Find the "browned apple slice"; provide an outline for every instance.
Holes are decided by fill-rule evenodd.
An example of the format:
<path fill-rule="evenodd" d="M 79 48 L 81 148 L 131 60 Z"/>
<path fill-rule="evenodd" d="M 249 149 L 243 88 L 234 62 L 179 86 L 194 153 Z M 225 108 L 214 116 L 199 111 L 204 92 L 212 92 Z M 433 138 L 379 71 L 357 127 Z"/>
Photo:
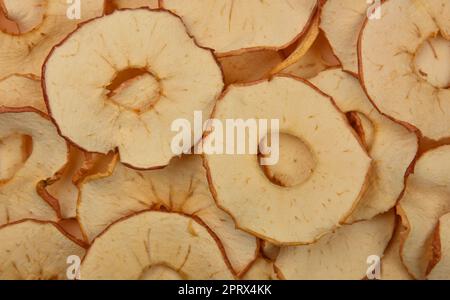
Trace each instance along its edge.
<path fill-rule="evenodd" d="M 124 219 L 110 226 L 103 234 L 96 238 L 86 255 L 81 266 L 81 279 L 199 279 L 233 279 L 234 277 L 227 265 L 219 245 L 207 229 L 192 218 L 175 213 L 148 211 Z"/>
<path fill-rule="evenodd" d="M 225 84 L 244 83 L 259 80 L 270 75 L 271 70 L 283 61 L 282 55 L 275 51 L 267 50 L 262 50 L 258 51 L 252 51 L 237 55 L 221 57 L 218 59 L 221 65 L 224 74 Z"/>

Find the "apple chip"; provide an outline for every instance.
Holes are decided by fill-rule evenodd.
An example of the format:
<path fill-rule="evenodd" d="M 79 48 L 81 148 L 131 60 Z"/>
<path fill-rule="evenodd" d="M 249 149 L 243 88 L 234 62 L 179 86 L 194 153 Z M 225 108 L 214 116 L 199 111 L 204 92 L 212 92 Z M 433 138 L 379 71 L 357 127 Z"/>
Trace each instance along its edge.
<path fill-rule="evenodd" d="M 85 253 L 85 249 L 65 233 L 55 224 L 48 222 L 40 222 L 33 220 L 26 220 L 21 222 L 15 223 L 0 227 L 0 279 L 5 280 L 45 280 L 56 279 L 60 280 L 67 279 L 67 270 L 69 266 L 67 262 L 69 256 L 76 256 L 81 260 Z"/>
<path fill-rule="evenodd" d="M 367 0 L 327 0 L 322 9 L 320 27 L 329 41 L 336 55 L 342 64 L 343 69 L 354 74 L 358 74 L 358 60 L 357 47 L 359 35 L 367 15 L 371 12 L 370 7 L 376 8 L 375 4 L 369 4 Z"/>
<path fill-rule="evenodd" d="M 168 211 L 194 216 L 202 220 L 209 229 L 217 235 L 232 266 L 237 274 L 243 272 L 254 259 L 258 250 L 256 238 L 242 231 L 236 229 L 232 218 L 216 206 L 209 189 L 205 171 L 200 156 L 186 156 L 173 160 L 169 166 L 161 170 L 145 171 L 137 171 L 126 167 L 119 163 L 113 162 L 110 171 L 103 174 L 97 174 L 87 178 L 80 186 L 80 194 L 78 210 L 78 219 L 87 240 L 91 241 L 111 223 L 131 213 L 153 208 L 162 208 Z"/>
<path fill-rule="evenodd" d="M 110 226 L 103 234 L 96 238 L 86 255 L 81 266 L 81 279 L 89 280 L 94 279 L 188 279 L 198 280 L 217 279 L 233 279 L 234 277 L 227 265 L 219 245 L 206 228 L 198 223 L 195 219 L 175 213 L 148 211 L 124 219 Z"/>
<path fill-rule="evenodd" d="M 66 141 L 60 137 L 54 125 L 45 114 L 33 108 L 28 108 L 16 108 L 0 109 L 0 140 L 4 141 L 13 136 L 19 136 L 24 137 L 21 148 L 26 147 L 29 154 L 26 161 L 20 163 L 20 167 L 15 169 L 14 174 L 10 174 L 10 179 L 0 182 L 0 224 L 8 223 L 27 218 L 56 221 L 59 213 L 59 204 L 54 199 L 42 198 L 44 188 L 59 178 L 59 172 L 65 165 L 67 161 L 68 149 Z M 0 158 L 2 160 L 9 160 L 10 156 Z"/>
<path fill-rule="evenodd" d="M 401 257 L 410 274 L 417 279 L 424 279 L 430 258 L 428 253 L 434 230 L 438 222 L 440 217 L 450 212 L 450 146 L 443 146 L 424 153 L 416 163 L 413 174 L 409 176 L 404 194 L 398 205 L 398 211 L 402 218 L 403 225 L 406 229 L 403 233 L 403 237 L 401 249 Z"/>
<path fill-rule="evenodd" d="M 322 72 L 311 80 L 318 88 L 333 98 L 338 108 L 355 120 L 361 127 L 364 142 L 373 161 L 373 167 L 369 176 L 368 187 L 357 208 L 347 222 L 368 219 L 385 212 L 394 207 L 404 188 L 405 176 L 416 155 L 418 148 L 418 137 L 414 132 L 380 114 L 367 98 L 357 79 L 339 69 L 332 69 Z"/>
<path fill-rule="evenodd" d="M 235 0 L 231 1 L 225 0 L 161 0 L 160 4 L 162 8 L 168 9 L 181 17 L 189 30 L 201 45 L 212 49 L 220 56 L 235 54 L 251 49 L 264 49 L 279 50 L 285 48 L 293 43 L 306 32 L 314 16 L 318 5 L 316 0 L 298 0 L 294 1 L 284 0 Z"/>
<path fill-rule="evenodd" d="M 45 94 L 50 113 L 64 136 L 86 151 L 106 154 L 110 151 L 118 148 L 122 162 L 138 169 L 150 169 L 167 165 L 172 157 L 181 153 L 174 153 L 171 147 L 171 142 L 176 133 L 170 129 L 175 120 L 186 120 L 192 125 L 195 111 L 203 112 L 206 118 L 211 112 L 215 100 L 222 90 L 223 86 L 222 74 L 211 51 L 198 47 L 193 39 L 187 34 L 184 26 L 180 19 L 165 11 L 154 11 L 143 9 L 116 11 L 112 14 L 85 23 L 52 51 L 44 67 L 43 73 Z M 121 83 L 116 81 L 117 77 L 124 72 L 133 70 L 136 76 Z M 189 150 L 197 141 L 192 141 L 182 149 Z M 108 90 L 111 84 L 119 84 L 112 92 Z"/>
<path fill-rule="evenodd" d="M 392 211 L 387 213 L 366 221 L 362 221 L 351 225 L 346 225 L 323 237 L 316 243 L 309 245 L 282 248 L 282 249 L 275 263 L 275 267 L 279 276 L 284 279 L 297 280 L 305 279 L 328 280 L 360 280 L 365 277 L 369 266 L 367 263 L 368 258 L 373 255 L 381 257 L 392 236 L 395 225 L 395 215 Z"/>
<path fill-rule="evenodd" d="M 407 0 L 384 1 L 381 7 L 381 19 L 367 20 L 360 34 L 359 47 L 359 64 L 361 80 L 370 98 L 380 111 L 394 118 L 411 124 L 420 129 L 424 136 L 434 140 L 450 137 L 450 88 L 450 26 L 450 2 L 446 0 L 415 1 Z"/>
<path fill-rule="evenodd" d="M 433 242 L 433 256 L 434 260 L 432 261 L 430 266 L 431 268 L 430 272 L 427 277 L 428 279 L 437 280 L 450 280 L 450 258 L 449 260 L 450 252 L 450 214 L 446 214 L 439 219 L 439 222 L 436 228 L 434 241 Z"/>
<path fill-rule="evenodd" d="M 104 7 L 104 0 L 86 0 L 80 1 L 80 19 L 75 13 L 72 19 L 67 17 L 68 12 L 72 10 L 66 0 L 2 0 L 4 13 L 8 19 L 14 22 L 18 25 L 19 33 L 15 34 L 7 33 L 0 30 L 0 78 L 2 78 L 15 73 L 40 75 L 42 65 L 52 47 L 62 40 L 68 34 L 76 28 L 78 24 L 92 18 L 102 15 Z"/>
<path fill-rule="evenodd" d="M 258 155 L 247 152 L 240 154 L 236 150 L 232 153 L 220 154 L 205 153 L 205 165 L 208 171 L 210 187 L 217 204 L 232 215 L 238 227 L 274 244 L 281 245 L 294 245 L 311 243 L 343 222 L 350 215 L 365 189 L 366 178 L 371 165 L 371 161 L 353 130 L 342 113 L 334 105 L 330 98 L 305 81 L 287 76 L 277 76 L 270 80 L 242 86 L 232 85 L 217 103 L 212 117 L 224 124 L 229 120 L 241 120 L 245 126 L 230 128 L 226 131 L 240 131 L 234 136 L 227 136 L 225 148 L 232 149 L 238 145 L 245 145 L 246 149 L 258 149 L 260 153 L 266 153 L 265 146 L 272 135 L 276 136 L 277 131 L 250 135 L 252 119 L 259 129 L 259 123 L 278 121 L 280 136 L 280 148 L 274 148 L 273 155 L 279 150 L 280 157 L 279 162 L 283 164 L 283 149 L 289 149 L 289 145 L 298 145 L 298 150 L 304 158 L 304 172 L 294 172 L 302 177 L 293 179 L 294 186 L 281 186 L 266 176 Z M 216 134 L 208 134 L 203 145 L 208 145 L 214 141 Z M 284 146 L 284 140 L 296 140 Z M 277 168 L 276 164 L 263 166 L 270 168 Z"/>
<path fill-rule="evenodd" d="M 7 107 L 22 107 L 31 106 L 43 112 L 47 112 L 42 93 L 41 84 L 39 79 L 31 75 L 18 75 L 14 74 L 0 81 L 0 106 Z"/>

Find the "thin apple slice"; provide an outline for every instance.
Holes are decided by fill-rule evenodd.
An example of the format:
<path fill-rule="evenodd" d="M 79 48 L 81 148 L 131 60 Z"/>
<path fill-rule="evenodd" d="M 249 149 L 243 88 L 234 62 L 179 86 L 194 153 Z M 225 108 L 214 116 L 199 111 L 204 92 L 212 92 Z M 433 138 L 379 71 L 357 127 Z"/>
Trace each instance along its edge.
<path fill-rule="evenodd" d="M 395 225 L 395 213 L 392 211 L 369 220 L 360 222 L 350 225 L 346 225 L 323 237 L 316 243 L 309 245 L 282 248 L 282 249 L 275 263 L 275 267 L 279 276 L 284 279 L 294 279 L 339 280 L 343 279 L 350 280 L 359 280 L 365 278 L 368 268 L 367 259 L 373 255 L 381 257 L 392 236 Z"/>
<path fill-rule="evenodd" d="M 67 260 L 69 256 L 77 256 L 81 259 L 84 255 L 85 249 L 60 229 L 56 224 L 31 220 L 15 223 L 0 227 L 0 269 L 0 279 L 5 280 L 45 280 L 56 279 L 60 280 L 67 279 L 67 271 L 68 267 Z"/>
<path fill-rule="evenodd" d="M 258 51 L 253 51 L 244 53 L 239 55 L 227 56 L 218 58 L 224 73 L 225 84 L 244 83 L 259 80 L 269 76 L 272 69 L 283 61 L 282 55 L 275 51 L 267 50 L 262 50 Z"/>
<path fill-rule="evenodd" d="M 437 280 L 450 280 L 450 238 L 450 214 L 446 214 L 440 218 L 435 233 L 433 243 L 433 260 L 430 265 L 431 269 L 427 277 L 428 279 Z"/>
<path fill-rule="evenodd" d="M 189 37 L 181 20 L 169 12 L 163 11 L 154 11 L 142 9 L 116 11 L 112 14 L 85 23 L 74 32 L 61 44 L 53 49 L 43 69 L 45 95 L 50 113 L 64 136 L 88 152 L 107 153 L 118 148 L 122 162 L 139 169 L 148 169 L 166 166 L 176 154 L 171 147 L 171 142 L 176 133 L 170 129 L 174 120 L 184 119 L 193 124 L 194 111 L 204 112 L 205 118 L 211 113 L 214 102 L 223 89 L 222 73 L 211 51 L 198 47 L 193 39 Z M 108 88 L 122 72 L 137 68 L 143 73 L 122 83 L 116 93 L 108 93 Z M 199 141 L 192 141 L 183 149 L 188 150 Z M 141 96 L 137 102 L 133 96 Z M 85 74 L 96 74 L 89 77 Z"/>
<path fill-rule="evenodd" d="M 209 229 L 217 235 L 232 266 L 237 274 L 243 272 L 256 257 L 258 249 L 256 238 L 246 233 L 236 229 L 232 218 L 216 206 L 209 190 L 206 174 L 200 156 L 187 156 L 180 159 L 174 159 L 169 166 L 161 170 L 145 171 L 136 171 L 114 161 L 111 165 L 110 171 L 103 174 L 96 174 L 89 177 L 80 185 L 80 196 L 77 216 L 87 240 L 91 241 L 111 223 L 131 213 L 153 208 L 163 208 L 168 211 L 194 216 L 202 220 Z"/>
<path fill-rule="evenodd" d="M 297 62 L 293 64 L 281 71 L 281 73 L 288 74 L 307 79 L 311 78 L 315 76 L 322 71 L 328 68 L 332 67 L 336 67 L 340 65 L 339 61 L 337 61 L 334 55 L 328 42 L 321 32 L 308 50 Z"/>
<path fill-rule="evenodd" d="M 326 37 L 330 43 L 336 55 L 342 64 L 343 69 L 354 74 L 358 74 L 358 60 L 357 47 L 359 35 L 367 15 L 372 5 L 366 0 L 327 0 L 322 8 L 320 27 L 323 31 Z"/>
<path fill-rule="evenodd" d="M 250 269 L 246 272 L 242 278 L 244 280 L 276 280 L 278 279 L 274 269 L 274 263 L 264 258 L 258 257 L 251 266 Z"/>
<path fill-rule="evenodd" d="M 58 200 L 60 207 L 61 217 L 65 219 L 76 218 L 76 213 L 77 203 L 79 195 L 76 183 L 79 173 L 87 159 L 87 154 L 81 150 L 72 146 L 69 147 L 68 162 L 61 172 L 59 180 L 46 188 L 47 196 Z"/>
<path fill-rule="evenodd" d="M 192 218 L 175 213 L 147 211 L 124 219 L 110 226 L 103 234 L 96 238 L 87 253 L 81 266 L 81 279 L 89 280 L 94 279 L 161 279 L 161 275 L 166 279 L 223 279 L 233 279 L 234 277 L 227 265 L 219 245 L 207 229 Z"/>
<path fill-rule="evenodd" d="M 159 6 L 158 0 L 112 0 L 114 6 L 118 9 L 132 8 L 136 8 L 147 7 L 153 9 L 158 8 Z"/>
<path fill-rule="evenodd" d="M 59 171 L 67 164 L 68 146 L 65 140 L 59 136 L 56 128 L 47 115 L 33 108 L 16 108 L 0 109 L 0 140 L 19 134 L 30 137 L 32 141 L 31 153 L 28 158 L 10 179 L 0 184 L 0 225 L 28 218 L 57 221 L 59 213 L 59 203 L 53 199 L 45 198 L 44 191 L 45 187 L 59 179 Z M 7 156 L 0 159 L 8 159 Z"/>
<path fill-rule="evenodd" d="M 373 163 L 367 190 L 355 210 L 346 222 L 351 222 L 370 219 L 375 216 L 389 210 L 395 206 L 404 188 L 405 177 L 409 168 L 416 156 L 418 149 L 418 138 L 415 132 L 393 121 L 379 113 L 366 96 L 357 79 L 340 69 L 332 69 L 321 72 L 317 77 L 311 78 L 311 82 L 324 92 L 332 97 L 339 109 L 348 114 L 355 113 L 365 133 L 364 140 Z"/>
<path fill-rule="evenodd" d="M 319 26 L 320 14 L 316 12 L 316 15 L 312 21 L 310 27 L 302 39 L 298 43 L 298 44 L 294 50 L 286 59 L 271 70 L 271 74 L 275 74 L 280 72 L 280 71 L 289 67 L 293 65 L 299 61 L 309 50 L 314 43 L 317 38 L 319 34 Z"/>
<path fill-rule="evenodd" d="M 270 0 L 266 1 L 254 0 L 193 0 L 189 1 L 179 0 L 161 0 L 160 4 L 162 8 L 168 9 L 181 17 L 189 30 L 194 36 L 200 45 L 213 49 L 220 56 L 235 54 L 251 49 L 262 49 L 279 50 L 285 48 L 293 43 L 304 34 L 313 18 L 318 5 L 317 0 L 298 0 L 294 1 L 282 0 Z"/>
<path fill-rule="evenodd" d="M 66 16 L 70 6 L 65 1 L 57 0 L 29 0 L 23 1 L 7 0 L 3 0 L 4 8 L 7 18 L 17 23 L 20 32 L 12 34 L 4 32 L 0 30 L 0 79 L 15 73 L 26 74 L 33 74 L 40 77 L 42 65 L 52 47 L 62 40 L 69 33 L 76 29 L 77 25 L 89 19 L 102 15 L 104 7 L 104 0 L 88 0 L 80 1 L 81 15 L 79 19 L 71 19 Z"/>
<path fill-rule="evenodd" d="M 205 153 L 205 164 L 212 193 L 218 205 L 232 215 L 238 227 L 263 239 L 278 245 L 296 245 L 314 242 L 321 236 L 332 230 L 349 216 L 365 189 L 366 178 L 372 162 L 345 117 L 336 107 L 330 98 L 305 81 L 287 76 L 277 76 L 269 80 L 240 86 L 232 85 L 217 103 L 212 117 L 225 124 L 227 120 L 249 120 L 270 122 L 279 120 L 279 131 L 300 140 L 302 154 L 306 152 L 313 161 L 306 166 L 313 171 L 300 173 L 309 175 L 293 186 L 285 187 L 275 184 L 266 176 L 261 168 L 258 155 L 249 153 L 242 154 L 215 154 Z M 267 136 L 259 136 L 243 133 L 243 139 L 237 141 L 251 149 L 265 150 L 260 148 Z M 215 138 L 215 134 L 210 134 L 205 138 L 204 145 L 210 144 Z M 227 135 L 227 141 L 236 142 L 233 137 Z M 280 157 L 284 146 L 280 145 Z M 225 145 L 228 149 L 232 145 Z"/>
<path fill-rule="evenodd" d="M 400 255 L 401 233 L 403 229 L 400 220 L 397 225 L 393 236 L 388 246 L 385 251 L 382 259 L 381 272 L 381 280 L 409 280 L 413 279 L 411 275 L 408 272 L 401 259 Z"/>
<path fill-rule="evenodd" d="M 421 279 L 425 278 L 429 260 L 429 249 L 435 227 L 438 224 L 439 218 L 450 211 L 450 171 L 450 146 L 443 146 L 424 153 L 417 162 L 414 169 L 414 173 L 408 178 L 405 191 L 403 196 L 399 202 L 397 209 L 402 218 L 403 226 L 406 228 L 402 236 L 401 257 L 410 274 L 417 279 Z"/>
<path fill-rule="evenodd" d="M 360 77 L 368 95 L 380 111 L 398 120 L 409 123 L 421 130 L 424 136 L 434 140 L 450 137 L 450 101 L 450 68 L 450 21 L 450 3 L 446 0 L 418 1 L 403 0 L 393 1 L 384 1 L 381 7 L 381 19 L 366 20 L 359 39 L 359 59 Z"/>
<path fill-rule="evenodd" d="M 31 106 L 43 112 L 47 112 L 46 106 L 43 98 L 40 80 L 36 77 L 31 75 L 18 75 L 14 74 L 0 81 L 0 106 L 7 107 L 22 107 Z"/>

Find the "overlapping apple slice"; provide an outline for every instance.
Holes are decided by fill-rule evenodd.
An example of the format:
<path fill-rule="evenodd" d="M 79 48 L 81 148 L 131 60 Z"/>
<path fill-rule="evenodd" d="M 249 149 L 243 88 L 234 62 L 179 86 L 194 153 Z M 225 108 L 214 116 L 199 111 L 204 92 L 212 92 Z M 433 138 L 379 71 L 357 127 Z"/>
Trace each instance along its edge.
<path fill-rule="evenodd" d="M 112 163 L 110 171 L 103 174 L 91 175 L 80 185 L 80 196 L 77 216 L 87 240 L 91 241 L 111 223 L 132 213 L 152 208 L 158 208 L 172 212 L 176 212 L 197 217 L 218 237 L 233 268 L 237 274 L 243 272 L 256 257 L 258 249 L 256 238 L 242 231 L 236 229 L 232 218 L 216 206 L 209 190 L 205 171 L 200 156 L 188 156 L 176 159 L 165 169 L 149 171 L 136 171 L 116 162 Z"/>
<path fill-rule="evenodd" d="M 196 279 L 234 279 L 233 273 L 228 266 L 218 243 L 208 230 L 194 219 L 180 214 L 163 212 L 147 211 L 124 219 L 113 224 L 94 241 L 87 253 L 81 266 L 80 278 L 88 280 L 95 279 Z"/>

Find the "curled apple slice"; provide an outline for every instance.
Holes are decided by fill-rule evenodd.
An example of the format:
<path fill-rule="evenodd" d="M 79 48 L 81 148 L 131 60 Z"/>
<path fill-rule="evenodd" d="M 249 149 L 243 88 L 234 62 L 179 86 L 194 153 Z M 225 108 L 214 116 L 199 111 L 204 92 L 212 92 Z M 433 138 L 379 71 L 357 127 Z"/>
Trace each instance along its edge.
<path fill-rule="evenodd" d="M 415 158 L 418 148 L 418 138 L 415 132 L 393 121 L 379 113 L 364 93 L 357 79 L 340 69 L 331 69 L 322 72 L 311 80 L 318 88 L 333 98 L 336 104 L 341 110 L 352 118 L 357 118 L 357 122 L 361 128 L 364 142 L 373 161 L 373 167 L 369 176 L 367 189 L 356 209 L 348 221 L 349 222 L 371 218 L 387 211 L 394 207 L 404 188 L 405 174 Z"/>
<path fill-rule="evenodd" d="M 437 280 L 450 280 L 450 238 L 450 214 L 446 214 L 440 218 L 434 235 L 433 246 L 433 260 L 431 261 L 429 266 L 431 270 L 427 276 L 428 279 Z"/>
<path fill-rule="evenodd" d="M 20 146 L 25 148 L 28 153 L 26 162 L 21 162 L 20 166 L 9 179 L 0 183 L 0 224 L 8 223 L 27 218 L 56 221 L 59 214 L 59 205 L 57 201 L 45 197 L 44 188 L 59 179 L 59 171 L 67 164 L 68 146 L 65 140 L 59 136 L 54 125 L 45 114 L 33 108 L 16 108 L 0 109 L 0 141 L 15 135 L 26 136 L 25 143 Z M 0 160 L 7 160 L 11 157 L 1 157 Z"/>
<path fill-rule="evenodd" d="M 450 212 L 450 174 L 448 171 L 450 168 L 450 146 L 443 146 L 424 153 L 417 162 L 414 169 L 414 173 L 409 176 L 403 196 L 399 202 L 397 209 L 402 218 L 402 222 L 405 229 L 402 235 L 401 257 L 410 274 L 417 279 L 421 279 L 425 278 L 428 265 L 430 259 L 429 254 L 429 249 L 433 234 L 440 217 Z"/>
<path fill-rule="evenodd" d="M 213 49 L 220 56 L 235 54 L 250 49 L 264 49 L 279 50 L 285 48 L 297 40 L 307 29 L 314 16 L 318 4 L 316 0 L 298 0 L 294 1 L 282 0 L 270 0 L 266 1 L 254 0 L 237 0 L 233 1 L 223 0 L 193 0 L 189 1 L 179 0 L 161 0 L 160 4 L 162 8 L 168 9 L 181 17 L 189 30 L 194 36 L 200 45 Z"/>

